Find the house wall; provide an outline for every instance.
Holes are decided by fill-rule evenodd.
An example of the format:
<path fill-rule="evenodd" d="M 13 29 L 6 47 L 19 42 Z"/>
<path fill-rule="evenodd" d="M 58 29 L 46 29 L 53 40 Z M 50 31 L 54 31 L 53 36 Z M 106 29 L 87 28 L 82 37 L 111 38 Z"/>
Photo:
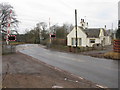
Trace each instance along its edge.
<path fill-rule="evenodd" d="M 87 38 L 87 46 L 90 47 L 91 47 L 95 44 L 99 44 L 100 42 L 100 38 Z M 90 39 L 95 39 L 95 43 L 90 43 Z"/>
<path fill-rule="evenodd" d="M 104 37 L 104 33 L 103 29 L 100 29 L 100 32 L 99 37 Z"/>
<path fill-rule="evenodd" d="M 87 40 L 86 36 L 87 37 L 85 33 L 79 28 L 77 30 L 77 37 L 78 39 L 81 38 L 81 46 L 87 47 L 86 46 Z M 77 45 L 72 45 L 72 40 L 70 39 L 75 38 L 76 38 L 76 29 L 74 28 L 67 36 L 67 45 L 70 46 L 75 46 Z M 78 42 L 78 47 L 79 45 L 79 40 Z"/>
<path fill-rule="evenodd" d="M 81 28 L 78 28 L 77 31 L 77 36 L 78 40 L 80 37 L 82 41 L 80 42 L 83 44 L 79 45 L 79 39 L 78 42 L 78 47 L 82 47 L 80 46 L 87 47 L 85 46 L 91 47 L 95 44 L 102 44 L 103 46 L 108 45 L 112 44 L 111 43 L 111 37 L 109 36 L 104 36 L 104 32 L 102 28 L 100 31 L 99 38 L 87 38 L 87 36 Z M 72 38 L 76 39 L 76 31 L 75 26 L 72 31 L 67 35 L 67 45 L 70 46 L 76 46 L 76 44 L 72 45 Z M 95 43 L 90 43 L 90 39 L 95 39 Z M 76 40 L 75 39 L 75 41 L 76 41 Z"/>
<path fill-rule="evenodd" d="M 109 36 L 105 36 L 103 30 L 104 29 L 101 29 L 99 37 L 100 37 L 100 42 L 103 46 L 107 45 L 111 45 L 111 37 Z"/>
<path fill-rule="evenodd" d="M 110 36 L 106 36 L 105 39 L 105 45 L 111 45 L 111 37 Z"/>

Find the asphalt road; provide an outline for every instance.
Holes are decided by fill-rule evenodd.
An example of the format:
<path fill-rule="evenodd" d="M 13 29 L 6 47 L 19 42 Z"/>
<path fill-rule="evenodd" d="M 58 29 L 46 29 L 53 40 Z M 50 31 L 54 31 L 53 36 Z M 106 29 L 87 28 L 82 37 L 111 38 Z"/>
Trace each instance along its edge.
<path fill-rule="evenodd" d="M 70 72 L 78 76 L 80 76 L 95 83 L 97 83 L 103 86 L 105 86 L 111 88 L 118 88 L 118 61 L 113 60 L 109 60 L 97 58 L 91 57 L 90 56 L 78 55 L 69 53 L 65 53 L 56 51 L 52 51 L 44 48 L 42 46 L 32 45 L 22 45 L 17 47 L 20 52 L 28 55 L 38 59 L 39 60 L 51 65 L 62 69 Z"/>

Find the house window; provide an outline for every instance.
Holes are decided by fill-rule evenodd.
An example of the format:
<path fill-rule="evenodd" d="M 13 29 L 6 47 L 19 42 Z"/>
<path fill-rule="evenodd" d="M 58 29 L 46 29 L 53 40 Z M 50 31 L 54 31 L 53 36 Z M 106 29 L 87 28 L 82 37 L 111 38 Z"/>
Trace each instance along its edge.
<path fill-rule="evenodd" d="M 80 47 L 82 43 L 82 39 L 80 37 L 78 40 L 79 45 Z"/>
<path fill-rule="evenodd" d="M 75 45 L 75 41 L 76 42 L 75 38 L 70 39 L 72 40 L 72 45 Z"/>
<path fill-rule="evenodd" d="M 90 43 L 95 43 L 95 39 L 90 39 Z"/>

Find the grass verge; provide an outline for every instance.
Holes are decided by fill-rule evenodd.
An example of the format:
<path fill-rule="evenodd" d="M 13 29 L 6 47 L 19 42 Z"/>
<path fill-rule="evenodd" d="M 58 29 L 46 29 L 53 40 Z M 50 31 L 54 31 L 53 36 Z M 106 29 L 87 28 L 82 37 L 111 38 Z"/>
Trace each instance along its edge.
<path fill-rule="evenodd" d="M 120 53 L 114 52 L 108 52 L 104 54 L 104 57 L 107 58 L 111 59 L 120 60 Z"/>

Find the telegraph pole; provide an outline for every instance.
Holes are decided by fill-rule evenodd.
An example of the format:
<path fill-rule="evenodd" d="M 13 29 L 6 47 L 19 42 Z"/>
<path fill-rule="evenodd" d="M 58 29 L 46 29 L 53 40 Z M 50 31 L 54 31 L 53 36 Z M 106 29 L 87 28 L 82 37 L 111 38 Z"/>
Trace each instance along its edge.
<path fill-rule="evenodd" d="M 118 3 L 118 28 L 117 33 L 119 33 L 117 36 L 117 38 L 118 36 L 120 40 L 120 38 L 119 34 L 120 36 L 120 0 Z"/>
<path fill-rule="evenodd" d="M 49 32 L 50 36 L 49 34 L 50 42 L 50 46 L 51 44 L 51 34 L 50 23 L 50 16 L 49 18 L 49 30 L 50 34 Z"/>
<path fill-rule="evenodd" d="M 77 10 L 75 8 L 75 23 L 76 35 L 76 52 L 77 50 L 77 43 L 78 45 L 77 38 Z"/>

